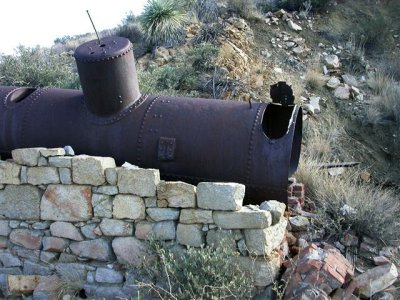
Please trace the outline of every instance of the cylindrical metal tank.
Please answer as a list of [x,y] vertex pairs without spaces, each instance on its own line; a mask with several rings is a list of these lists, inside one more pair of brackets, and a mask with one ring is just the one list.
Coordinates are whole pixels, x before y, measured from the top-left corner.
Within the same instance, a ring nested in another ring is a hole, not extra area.
[[[238,182],[246,185],[246,202],[256,204],[267,199],[275,199],[286,202],[288,178],[297,168],[300,152],[302,133],[302,115],[300,107],[293,105],[286,106],[273,103],[251,103],[232,101],[140,95],[138,87],[129,82],[133,77],[136,81],[135,69],[131,69],[122,77],[115,76],[115,79],[129,81],[117,83],[110,77],[105,77],[100,74],[91,76],[91,72],[121,72],[122,65],[106,59],[101,62],[105,67],[83,64],[80,68],[80,74],[83,86],[90,86],[82,91],[61,89],[39,89],[8,87],[0,86],[0,154],[8,156],[12,149],[30,147],[57,147],[70,144],[78,154],[83,154],[114,157],[119,165],[126,161],[144,168],[158,168],[163,178],[169,180],[181,180],[192,183],[211,181]],[[90,88],[97,82],[93,78],[105,78],[104,90],[105,96]],[[114,95],[120,95],[127,85],[129,91],[121,106],[114,104]],[[127,75],[133,71],[132,77]]]
[[135,62],[133,54],[133,47],[131,43],[128,39],[120,37],[107,37],[100,40],[93,40],[80,45],[76,50],[74,54],[83,91],[88,109],[93,113],[100,115],[110,115],[119,112],[126,107],[138,99],[140,95],[135,67]]

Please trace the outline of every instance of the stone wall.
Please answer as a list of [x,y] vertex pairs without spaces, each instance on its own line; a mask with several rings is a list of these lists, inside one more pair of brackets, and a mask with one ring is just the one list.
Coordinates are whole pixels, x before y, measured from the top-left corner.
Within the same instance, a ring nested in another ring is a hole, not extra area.
[[285,205],[276,201],[268,201],[259,206],[242,206],[245,189],[244,185],[233,183],[215,183],[203,182],[195,186],[182,182],[167,182],[160,180],[159,171],[154,169],[142,169],[127,163],[117,168],[113,158],[75,155],[70,147],[52,149],[40,148],[18,149],[12,151],[12,160],[0,161],[0,285],[3,296],[33,293],[33,299],[48,299],[48,283],[68,273],[83,280],[86,294],[93,297],[104,297],[108,299],[115,297],[126,298],[135,297],[136,291],[133,268],[140,268],[145,257],[151,255],[146,239],[150,238],[157,240],[174,241],[181,246],[199,247],[203,245],[217,245],[223,240],[232,244],[240,253],[238,265],[251,274],[255,286],[262,287],[270,285],[277,276],[281,263],[282,244],[285,240],[287,221],[284,215]]

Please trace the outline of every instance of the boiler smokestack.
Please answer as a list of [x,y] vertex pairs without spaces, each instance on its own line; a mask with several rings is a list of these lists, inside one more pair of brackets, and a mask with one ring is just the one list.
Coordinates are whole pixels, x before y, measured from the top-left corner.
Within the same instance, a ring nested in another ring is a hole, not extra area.
[[91,113],[101,116],[108,116],[120,112],[140,98],[140,93],[138,83],[133,52],[133,47],[131,43],[128,39],[120,37],[106,37],[98,41],[97,39],[84,43],[77,48],[74,54],[86,104]]

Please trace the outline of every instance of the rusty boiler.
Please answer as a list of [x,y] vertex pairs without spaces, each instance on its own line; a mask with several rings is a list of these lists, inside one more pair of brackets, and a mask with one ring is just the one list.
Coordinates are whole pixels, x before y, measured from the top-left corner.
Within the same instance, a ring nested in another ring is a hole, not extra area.
[[82,44],[75,50],[75,57],[83,90],[31,88],[0,86],[0,152],[3,158],[8,157],[13,149],[31,147],[58,147],[70,144],[77,154],[83,154],[114,157],[119,165],[126,161],[144,168],[158,168],[163,179],[197,183],[203,181],[239,182],[246,185],[246,202],[256,204],[267,199],[287,200],[287,190],[288,179],[296,170],[299,159],[302,134],[302,117],[301,108],[291,103],[249,103],[245,102],[144,95],[140,93],[136,73],[132,45],[129,40],[119,37],[107,37]]

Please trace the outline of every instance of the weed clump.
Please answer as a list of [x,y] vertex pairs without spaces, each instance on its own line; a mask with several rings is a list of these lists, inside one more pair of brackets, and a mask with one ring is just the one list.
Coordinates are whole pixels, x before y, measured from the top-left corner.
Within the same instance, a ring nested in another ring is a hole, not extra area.
[[138,286],[148,292],[153,292],[162,299],[251,299],[252,283],[249,274],[244,273],[233,261],[240,254],[227,245],[229,243],[223,243],[216,249],[211,247],[193,248],[184,249],[178,245],[174,245],[169,248],[163,245],[154,241],[150,243],[159,260],[155,263],[148,265],[144,271],[144,277],[154,280],[146,282],[139,282]]

